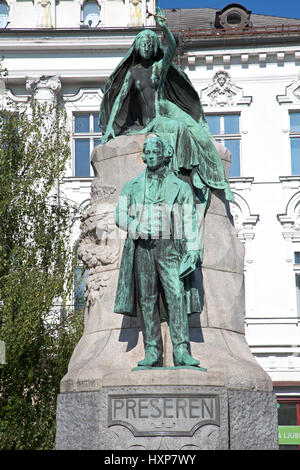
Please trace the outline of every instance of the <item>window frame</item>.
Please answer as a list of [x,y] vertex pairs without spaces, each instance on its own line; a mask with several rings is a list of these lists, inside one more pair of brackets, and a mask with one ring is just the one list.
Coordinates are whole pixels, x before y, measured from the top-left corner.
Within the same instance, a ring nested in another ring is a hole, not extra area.
[[[72,112],[72,176],[79,179],[86,178],[91,178],[95,177],[93,168],[91,164],[91,155],[94,148],[95,147],[94,142],[97,139],[101,140],[102,135],[101,131],[95,133],[94,124],[94,116],[99,114],[94,110],[77,110]],[[89,167],[90,171],[88,176],[84,176],[76,175],[76,140],[82,140],[87,138],[89,141]],[[77,115],[89,115],[89,132],[76,132],[75,127],[75,121]]]
[[296,258],[296,253],[300,253],[300,251],[299,251],[294,248],[293,253],[294,257],[293,261],[294,261],[293,265],[294,279],[294,287],[296,307],[296,313],[297,317],[300,317],[300,288],[298,292],[297,287],[297,275],[300,276],[300,261],[298,264]]
[[[299,173],[294,173],[293,170],[292,149],[292,139],[300,139],[300,127],[298,131],[291,131],[291,115],[299,114],[299,118],[300,116],[300,110],[298,109],[289,109],[288,113],[289,125],[288,129],[289,135],[289,141],[290,161],[290,172],[291,176],[300,176],[300,171],[299,169]],[[300,166],[300,154],[299,156],[299,168]]]
[[[225,142],[230,140],[239,141],[239,160],[240,171],[238,176],[230,176],[230,173],[228,179],[234,178],[234,179],[242,177],[243,172],[242,171],[242,143],[241,120],[241,111],[237,111],[215,112],[217,111],[209,112],[205,112],[206,117],[213,116],[220,116],[220,134],[212,134],[215,140],[223,144],[227,149]],[[238,116],[239,120],[239,133],[224,134],[225,129],[225,125],[224,116],[232,116],[230,115]]]
[[0,25],[0,30],[3,29],[7,28],[7,27],[10,22],[10,5],[7,1],[3,0],[0,0],[0,5],[1,3],[6,5],[7,9],[7,21],[6,25],[2,27]]
[[[296,406],[296,418],[297,422],[294,426],[300,426],[300,396],[290,396],[292,397],[277,396],[277,401],[278,405],[291,404],[295,404]],[[291,448],[293,445],[294,449],[296,447],[298,448],[293,450],[300,450],[300,445],[294,444],[296,445],[280,444],[279,449],[280,449],[284,448],[288,450],[292,450]],[[278,426],[284,426],[284,424],[279,424],[278,422]]]
[[[99,2],[98,0],[85,0],[81,3],[80,22],[81,24],[88,27],[95,28],[99,27],[102,22],[102,14],[101,16],[102,10],[102,6]],[[87,3],[95,3],[98,5],[99,11],[99,19],[98,23],[94,26],[89,26],[84,20],[84,9]]]

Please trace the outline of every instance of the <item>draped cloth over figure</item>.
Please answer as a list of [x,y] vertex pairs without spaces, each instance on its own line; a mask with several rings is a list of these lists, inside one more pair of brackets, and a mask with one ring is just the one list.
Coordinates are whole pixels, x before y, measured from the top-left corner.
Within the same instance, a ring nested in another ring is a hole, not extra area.
[[[225,195],[228,200],[234,200],[228,183],[220,157],[212,141],[212,137],[208,128],[202,106],[198,95],[187,76],[183,71],[174,64],[169,67],[165,80],[159,91],[160,96],[156,108],[156,116],[147,126],[143,126],[140,111],[136,103],[134,87],[130,90],[113,122],[113,129],[116,135],[140,133],[155,133],[166,139],[174,149],[175,153],[172,162],[172,169],[178,175],[183,169],[191,172],[191,181],[193,186],[201,190],[206,188],[225,189]],[[127,74],[130,69],[140,63],[140,58],[135,46],[139,34],[128,52],[107,81],[100,110],[99,123],[101,130],[105,133],[112,108]],[[162,48],[158,46],[154,59],[153,71],[155,76],[155,62],[162,60],[164,53]]]

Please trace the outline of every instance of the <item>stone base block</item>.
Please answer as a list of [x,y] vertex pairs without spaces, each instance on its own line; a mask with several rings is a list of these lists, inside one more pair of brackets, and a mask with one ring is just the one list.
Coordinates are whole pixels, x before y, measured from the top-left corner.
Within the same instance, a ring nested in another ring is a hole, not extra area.
[[56,449],[61,450],[210,450],[230,449],[239,450],[249,450],[260,449],[269,450],[278,448],[276,399],[272,392],[231,390],[221,386],[133,386],[103,387],[98,391],[67,393],[58,395]]

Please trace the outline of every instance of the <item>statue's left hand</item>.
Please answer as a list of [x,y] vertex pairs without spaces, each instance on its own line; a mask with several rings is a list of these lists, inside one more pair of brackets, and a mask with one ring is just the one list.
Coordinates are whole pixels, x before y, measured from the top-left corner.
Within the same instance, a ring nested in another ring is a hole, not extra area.
[[196,269],[199,262],[201,261],[200,252],[199,250],[191,250],[186,252],[182,259],[179,269],[179,278],[183,278],[188,275]]
[[186,253],[186,256],[190,258],[191,263],[197,265],[200,260],[200,252],[197,250],[191,250]]

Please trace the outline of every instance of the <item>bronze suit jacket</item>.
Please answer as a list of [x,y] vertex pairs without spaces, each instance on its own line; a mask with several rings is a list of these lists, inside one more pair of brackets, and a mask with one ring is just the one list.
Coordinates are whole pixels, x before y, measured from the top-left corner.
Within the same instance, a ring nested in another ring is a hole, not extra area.
[[[186,251],[198,249],[196,226],[196,212],[194,204],[192,191],[189,185],[178,178],[172,172],[168,172],[163,182],[166,186],[164,205],[166,209],[170,224],[171,237],[174,242],[174,249],[178,251],[183,256]],[[125,241],[121,262],[118,283],[115,300],[114,312],[133,316],[137,315],[138,307],[135,292],[134,266],[135,244],[135,240],[129,235]],[[138,224],[143,210],[146,179],[146,170],[134,179],[125,184],[120,197],[119,203],[116,210],[116,222],[117,226],[129,232],[134,233],[133,226],[135,229]],[[200,275],[195,272],[184,278],[187,313],[201,312],[202,308],[196,277]],[[166,309],[166,305],[163,298],[163,292],[161,292],[157,304],[161,319],[166,320],[168,316]],[[183,237],[179,238],[173,237],[176,218],[178,223],[182,223],[181,233]],[[180,217],[181,211],[178,212],[173,210],[182,208],[184,205],[188,205],[190,210],[183,210],[183,217]]]

